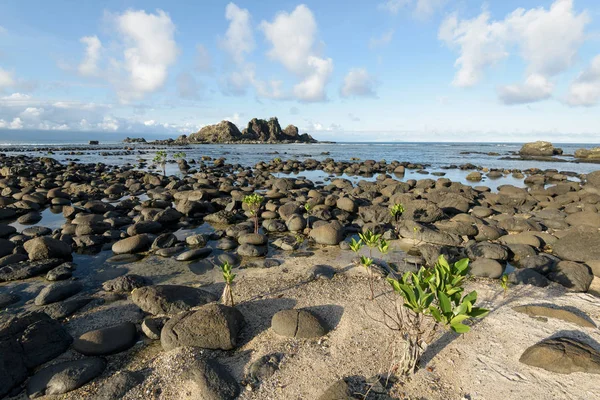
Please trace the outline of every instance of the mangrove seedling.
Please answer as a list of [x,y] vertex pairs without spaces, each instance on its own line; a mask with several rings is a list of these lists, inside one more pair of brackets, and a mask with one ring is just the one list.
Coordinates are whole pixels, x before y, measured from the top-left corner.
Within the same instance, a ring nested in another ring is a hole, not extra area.
[[167,175],[166,174],[166,170],[167,152],[163,150],[160,150],[155,153],[155,158],[154,156],[153,162],[161,166],[163,171],[163,176]]
[[261,195],[254,193],[244,197],[243,202],[248,206],[248,210],[250,214],[254,220],[254,227],[255,225],[254,233],[258,234],[259,232],[258,215],[263,199]]
[[174,153],[173,156],[174,159],[185,159],[186,157],[186,153],[184,152],[177,152],[179,153]]
[[305,202],[304,209],[306,210],[307,214],[307,227],[309,230],[310,232],[310,222],[311,212],[313,208],[312,204],[308,202],[306,204]]
[[404,350],[398,365],[399,372],[404,375],[410,375],[415,372],[425,348],[429,345],[440,327],[462,334],[469,332],[471,328],[463,323],[473,318],[482,318],[488,314],[489,310],[474,306],[477,299],[477,292],[473,291],[463,296],[464,289],[463,285],[467,275],[469,260],[465,258],[453,264],[449,264],[444,257],[440,256],[433,268],[422,267],[416,272],[407,272],[397,279],[387,278],[397,296],[394,302],[393,312],[388,312],[381,308],[384,314],[384,322],[387,327],[399,333],[398,338],[404,342]]
[[232,289],[233,282],[237,274],[232,273],[232,266],[226,260],[220,267],[225,283],[225,287],[222,296],[222,301],[225,305],[229,305],[234,306],[234,301]]
[[506,297],[508,290],[509,285],[508,276],[507,274],[503,274],[500,280],[500,284],[504,292],[504,297]]

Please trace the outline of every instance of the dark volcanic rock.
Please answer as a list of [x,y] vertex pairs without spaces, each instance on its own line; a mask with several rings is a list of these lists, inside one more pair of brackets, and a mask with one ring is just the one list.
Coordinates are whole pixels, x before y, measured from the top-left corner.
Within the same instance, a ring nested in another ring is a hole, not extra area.
[[105,291],[112,292],[130,292],[135,289],[145,286],[151,285],[153,283],[147,278],[139,275],[132,274],[128,275],[124,275],[105,282],[104,282],[102,286]]
[[215,295],[202,289],[178,285],[157,285],[155,286],[148,286],[136,289],[132,293],[132,301],[144,311],[154,315],[159,314],[176,314],[204,304],[218,300],[218,296]]
[[281,310],[274,315],[271,322],[271,327],[275,333],[282,336],[300,338],[310,338],[321,337],[327,333],[326,329],[315,315],[306,310],[288,309],[290,310]]
[[238,336],[244,323],[244,319],[241,313],[235,308],[214,303],[205,305],[194,311],[183,312],[173,317],[166,323],[161,332],[161,345],[166,351],[177,347],[190,346],[212,349],[230,350],[236,347]]
[[121,324],[105,328],[87,332],[82,335],[73,342],[73,348],[77,351],[85,355],[92,356],[105,355],[117,353],[125,350],[131,347],[135,344],[137,337],[137,330],[135,325],[129,321]]
[[27,394],[32,398],[48,395],[54,395],[63,394],[76,389],[82,386],[102,373],[106,366],[106,361],[100,358],[85,358],[80,360],[63,362],[45,368],[36,373],[30,380],[27,385]]
[[42,289],[38,295],[35,299],[35,304],[40,306],[60,301],[72,296],[76,294],[82,290],[83,286],[80,282],[74,281],[65,281],[63,282],[57,282],[49,285]]

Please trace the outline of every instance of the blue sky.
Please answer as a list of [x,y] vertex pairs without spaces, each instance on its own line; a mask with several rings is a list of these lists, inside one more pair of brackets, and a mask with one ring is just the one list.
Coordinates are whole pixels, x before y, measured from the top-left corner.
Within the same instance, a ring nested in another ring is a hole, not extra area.
[[521,141],[540,139],[567,142],[600,142],[600,2],[594,0],[514,1],[387,0],[365,1],[189,1],[56,1],[6,0],[0,3],[0,139],[9,139],[24,130],[95,132],[127,134],[170,136],[193,132],[205,125],[228,119],[242,128],[253,117],[278,117],[282,125],[292,124],[322,140],[357,141]]

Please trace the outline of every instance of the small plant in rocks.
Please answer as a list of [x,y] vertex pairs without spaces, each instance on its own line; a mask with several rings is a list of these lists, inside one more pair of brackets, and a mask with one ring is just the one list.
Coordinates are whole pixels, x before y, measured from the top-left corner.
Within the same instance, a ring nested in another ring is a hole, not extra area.
[[163,150],[160,150],[155,153],[155,157],[153,158],[153,162],[156,164],[160,165],[163,171],[163,176],[167,175],[166,174],[166,170],[167,152]]
[[233,282],[237,274],[232,273],[232,267],[229,262],[225,262],[219,266],[221,270],[225,283],[225,287],[222,296],[222,300],[223,304],[228,305],[234,306],[235,305],[234,301],[232,288]]
[[508,276],[507,274],[503,274],[500,280],[500,285],[502,288],[504,293],[504,297],[506,297],[508,291],[509,285]]
[[[405,211],[405,210],[404,206],[400,203],[396,204],[394,204],[390,209],[390,213],[394,219],[396,223],[397,226],[398,224],[402,215]],[[395,228],[399,231],[398,227]]]
[[304,208],[307,214],[307,227],[309,230],[310,232],[310,221],[311,213],[313,209],[313,207],[311,203],[307,202],[306,204],[305,202]]
[[178,159],[182,159],[183,161],[186,157],[186,153],[184,152],[173,153],[173,158],[177,160]]
[[469,260],[463,259],[453,264],[449,264],[441,255],[433,268],[422,267],[416,272],[407,272],[398,278],[386,278],[396,295],[392,312],[386,311],[385,307],[380,307],[384,314],[383,322],[389,328],[397,332],[404,343],[404,348],[397,367],[397,372],[403,375],[410,375],[415,372],[424,351],[431,342],[440,328],[450,330],[460,334],[469,333],[470,327],[463,323],[473,318],[482,318],[488,314],[489,310],[475,306],[477,299],[477,292],[473,291],[465,295],[463,285],[466,279]]
[[389,243],[383,239],[381,234],[375,234],[372,230],[367,230],[364,234],[359,232],[359,240],[352,238],[350,245],[350,249],[357,254],[365,244],[369,249],[369,256],[359,256],[360,263],[367,271],[369,279],[370,300],[373,300],[375,296],[374,289],[374,276],[372,268],[374,261],[372,252],[374,248],[377,248],[381,254],[387,254],[389,250]]
[[243,203],[247,204],[249,213],[250,213],[254,220],[254,233],[259,233],[258,215],[263,199],[261,195],[254,193],[253,194],[245,196],[243,200]]

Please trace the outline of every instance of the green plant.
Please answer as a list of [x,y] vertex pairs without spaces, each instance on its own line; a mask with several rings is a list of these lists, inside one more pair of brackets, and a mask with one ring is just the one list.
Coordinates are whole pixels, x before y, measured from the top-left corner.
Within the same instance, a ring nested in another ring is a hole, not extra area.
[[308,202],[304,204],[304,208],[307,213],[307,227],[309,230],[310,232],[310,221],[311,213],[313,209],[313,205],[310,203]]
[[359,240],[352,238],[350,245],[351,250],[358,254],[363,245],[367,245],[369,249],[369,256],[359,256],[360,263],[366,270],[368,274],[368,278],[370,293],[370,300],[373,300],[375,296],[374,289],[374,277],[372,267],[374,263],[372,256],[372,249],[377,248],[381,254],[386,254],[389,250],[389,243],[381,238],[382,234],[375,234],[372,230],[367,230],[364,234],[359,232]]
[[222,273],[225,283],[225,287],[222,296],[222,302],[227,306],[229,302],[233,308],[234,304],[235,306],[232,289],[233,282],[237,274],[232,273],[232,266],[227,261],[218,267],[221,269]]
[[505,298],[508,291],[509,283],[508,279],[508,275],[504,274],[501,278],[500,281],[500,285],[502,288],[504,292],[504,296]]
[[299,234],[295,234],[295,240],[296,244],[301,245],[304,241],[305,240],[304,236]]
[[185,159],[186,157],[186,153],[184,152],[177,152],[179,153],[174,153],[173,156],[174,159]]
[[276,158],[274,158],[273,161],[274,164],[280,164],[282,161],[282,159],[278,157]]
[[244,197],[243,202],[248,206],[248,210],[254,220],[255,230],[254,228],[254,233],[258,233],[259,229],[258,220],[258,213],[260,209],[263,199],[261,195],[254,193]]
[[163,150],[160,150],[155,153],[155,158],[154,156],[153,162],[161,166],[163,171],[163,176],[167,175],[166,174],[166,168],[167,152]]
[[391,278],[387,279],[397,296],[394,305],[394,313],[388,312],[381,308],[384,313],[384,322],[389,328],[399,332],[400,336],[404,341],[404,351],[399,363],[399,369],[402,374],[409,375],[415,372],[424,350],[434,337],[438,328],[442,327],[460,334],[468,332],[471,328],[463,323],[472,318],[481,318],[488,314],[489,310],[473,306],[477,299],[477,292],[473,291],[463,296],[464,290],[463,286],[468,268],[469,259],[463,259],[451,265],[446,260],[443,256],[440,256],[434,267],[430,268],[421,267],[417,272],[407,272],[398,279]]
[[[396,223],[397,225],[402,215],[405,211],[405,210],[404,206],[400,203],[396,204],[395,204],[391,207],[390,212],[394,219]],[[395,230],[399,231],[398,225]]]

